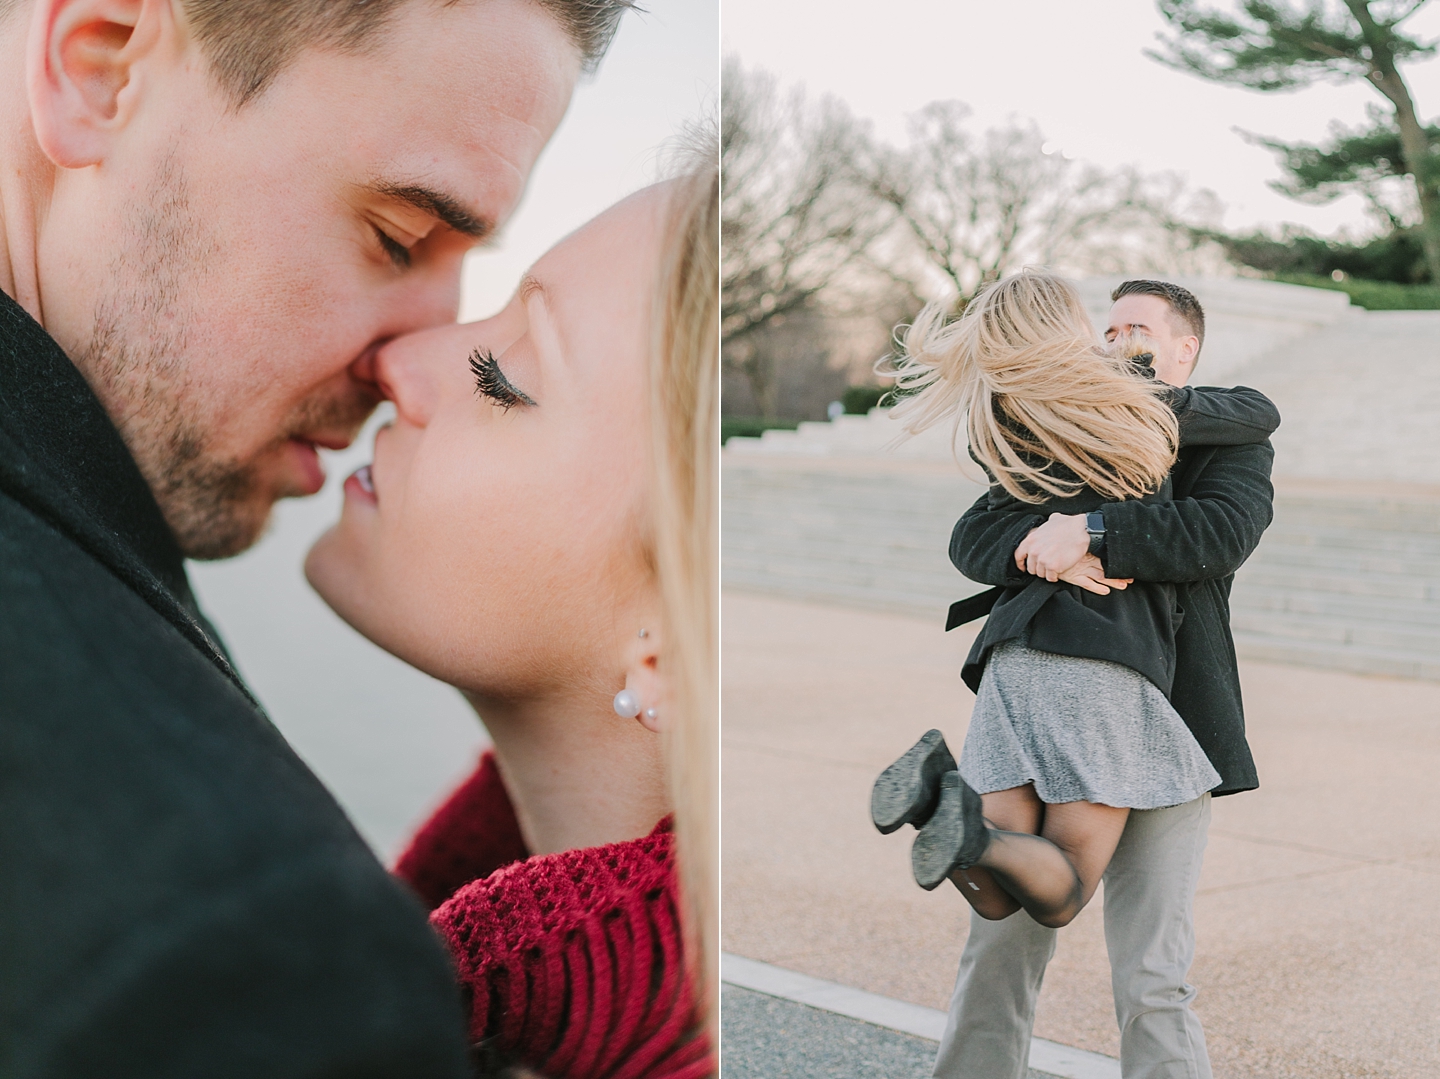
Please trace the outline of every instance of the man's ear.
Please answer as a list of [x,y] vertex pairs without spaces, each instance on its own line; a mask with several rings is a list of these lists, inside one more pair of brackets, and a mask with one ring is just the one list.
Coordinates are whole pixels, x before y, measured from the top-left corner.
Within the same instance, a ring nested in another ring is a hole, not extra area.
[[45,154],[61,168],[83,168],[105,161],[115,136],[132,117],[140,92],[142,61],[153,56],[165,35],[176,31],[170,0],[35,0],[27,48],[27,84],[32,120],[38,143]]
[[1192,367],[1197,360],[1200,347],[1199,337],[1192,335],[1188,335],[1180,341],[1181,349],[1181,358],[1183,363]]

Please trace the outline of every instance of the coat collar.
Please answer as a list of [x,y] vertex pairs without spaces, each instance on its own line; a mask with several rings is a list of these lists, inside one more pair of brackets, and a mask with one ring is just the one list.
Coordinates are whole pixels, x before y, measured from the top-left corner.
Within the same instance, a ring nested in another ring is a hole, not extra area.
[[72,539],[126,583],[213,660],[249,696],[214,633],[202,615],[188,581],[182,553],[134,459],[93,391],[54,339],[9,296],[0,291],[0,489]]

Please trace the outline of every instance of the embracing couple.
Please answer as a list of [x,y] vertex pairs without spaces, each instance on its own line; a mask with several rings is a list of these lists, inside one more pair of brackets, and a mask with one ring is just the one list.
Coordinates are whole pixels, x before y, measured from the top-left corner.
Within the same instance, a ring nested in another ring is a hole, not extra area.
[[1246,738],[1228,605],[1231,582],[1271,521],[1274,405],[1254,390],[1188,387],[1205,336],[1203,308],[1189,291],[1165,281],[1131,280],[1116,288],[1103,342],[1072,285],[1055,275],[1024,271],[983,290],[955,321],[938,304],[921,313],[889,368],[902,392],[896,411],[912,432],[943,422],[966,425],[971,455],[987,472],[990,490],[957,522],[949,553],[963,575],[995,587],[952,608],[950,626],[988,614],[961,673],[977,698],[958,765],[939,730],[931,730],[876,780],[871,817],[882,833],[915,825],[912,864],[917,882],[931,890],[948,878],[971,905],[971,926],[934,1074],[945,1079],[1025,1079],[1036,998],[1060,928],[1072,922],[1104,879],[1105,928],[1125,1079],[1207,1079],[1212,1074],[1188,976],[1194,953],[1193,904],[1214,797],[1254,789],[1258,782]]
[[[27,1077],[668,1076],[711,1075],[708,971],[713,963],[718,187],[713,153],[693,152],[672,176],[610,209],[542,256],[497,317],[455,325],[461,258],[509,217],[581,74],[601,58],[628,4],[606,0],[0,0],[0,857],[0,1076]],[[279,735],[235,669],[187,583],[185,558],[227,558],[257,541],[278,498],[315,494],[325,480],[317,449],[345,447],[382,399],[396,407],[367,465],[346,481],[343,515],[307,559],[309,581],[344,619],[383,648],[464,691],[494,741],[471,777],[419,832],[393,873],[380,866],[332,798]]]

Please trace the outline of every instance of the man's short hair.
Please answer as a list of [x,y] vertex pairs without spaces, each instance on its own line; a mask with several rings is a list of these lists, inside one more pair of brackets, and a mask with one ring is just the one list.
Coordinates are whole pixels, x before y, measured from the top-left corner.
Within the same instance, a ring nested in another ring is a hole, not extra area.
[[[285,65],[307,47],[329,47],[355,51],[365,47],[398,8],[418,0],[182,0],[184,12],[221,85],[241,105],[262,91]],[[556,19],[581,54],[586,71],[595,69],[616,34],[621,16],[634,5],[633,0],[531,0]],[[462,0],[437,0],[444,6],[452,6]]]
[[[241,106],[262,91],[282,68],[308,47],[329,47],[355,51],[367,46],[397,8],[418,0],[181,0],[183,9],[221,87]],[[556,19],[581,54],[585,70],[594,70],[610,45],[624,12],[635,6],[634,0],[530,0]],[[17,7],[17,0],[0,0],[0,20]],[[429,0],[449,7],[462,0]]]
[[1205,316],[1199,301],[1189,290],[1169,282],[1145,279],[1137,279],[1123,282],[1111,292],[1112,303],[1127,295],[1152,295],[1165,300],[1173,312],[1197,339],[1202,349],[1205,336]]

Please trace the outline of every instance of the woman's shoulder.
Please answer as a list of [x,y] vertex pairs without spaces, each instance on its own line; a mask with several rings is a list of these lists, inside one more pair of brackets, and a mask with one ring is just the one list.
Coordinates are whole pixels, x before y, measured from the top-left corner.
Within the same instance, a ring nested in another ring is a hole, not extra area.
[[476,768],[419,830],[395,865],[395,871],[432,911],[468,882],[485,877],[507,865],[522,861],[530,856],[492,751],[484,751]]
[[431,921],[449,946],[470,1003],[470,1037],[548,1075],[603,1075],[619,1060],[649,1059],[688,1063],[678,1070],[662,1068],[656,1076],[706,1075],[708,1052],[698,1027],[685,957],[672,833],[668,817],[647,836],[602,846],[534,856],[466,885],[431,914]]

